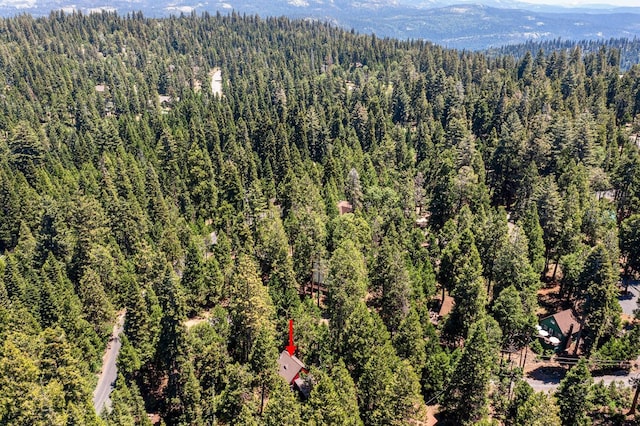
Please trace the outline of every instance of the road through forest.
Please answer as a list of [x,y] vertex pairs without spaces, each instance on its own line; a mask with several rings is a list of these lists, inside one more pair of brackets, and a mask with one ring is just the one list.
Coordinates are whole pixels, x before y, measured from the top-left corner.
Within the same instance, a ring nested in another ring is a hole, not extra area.
[[119,313],[113,328],[113,331],[103,357],[103,362],[97,385],[93,395],[93,403],[96,413],[100,414],[105,408],[109,411],[111,403],[109,397],[117,377],[117,370],[116,363],[121,346],[121,342],[119,336],[123,329],[126,312],[126,309]]
[[[525,377],[526,382],[537,392],[555,392],[558,387],[560,382],[564,376],[564,372],[559,372],[551,371],[549,372],[533,372]],[[620,382],[626,386],[630,386],[629,381],[630,378],[635,378],[637,374],[622,371],[617,374],[614,374],[598,376],[593,377],[594,384],[602,381],[605,385],[609,385],[613,382]]]

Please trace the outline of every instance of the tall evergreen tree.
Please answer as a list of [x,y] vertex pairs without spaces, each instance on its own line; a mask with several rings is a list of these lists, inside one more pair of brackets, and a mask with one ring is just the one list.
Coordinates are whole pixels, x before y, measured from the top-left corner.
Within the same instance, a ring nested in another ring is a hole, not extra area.
[[471,328],[460,359],[457,364],[443,403],[447,419],[454,424],[473,424],[484,418],[488,413],[488,401],[491,373],[491,368],[487,368],[495,361],[496,354],[487,334],[487,319],[479,319]]
[[593,381],[585,360],[581,359],[576,366],[572,368],[561,382],[556,394],[560,411],[560,417],[563,426],[579,426],[592,424],[588,415],[589,410],[592,405],[591,400],[591,388]]

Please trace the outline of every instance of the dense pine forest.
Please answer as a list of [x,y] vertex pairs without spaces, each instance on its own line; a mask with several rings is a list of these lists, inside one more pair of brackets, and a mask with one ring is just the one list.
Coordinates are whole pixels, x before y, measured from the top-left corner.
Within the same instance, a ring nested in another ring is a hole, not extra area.
[[[621,68],[620,51],[611,47],[527,51],[519,58],[449,50],[425,42],[381,39],[311,22],[239,16],[188,16],[156,20],[134,15],[56,13],[42,19],[20,16],[0,21],[0,424],[5,425],[222,425],[376,425],[423,424],[435,412],[440,424],[537,425],[636,424],[633,385],[597,385],[591,375],[602,366],[634,359],[640,354],[640,326],[620,313],[619,289],[640,271],[640,65]],[[581,331],[565,352],[575,363],[554,393],[536,393],[524,380],[515,352],[528,346],[541,357],[550,352],[536,336],[539,319],[556,311],[541,302],[540,289],[559,287],[554,307],[574,310]],[[96,414],[91,397],[117,314],[126,316],[111,407]],[[294,390],[279,374],[278,359],[288,342],[288,319],[295,321],[295,356],[307,366]]]
[[577,41],[560,39],[543,41],[532,41],[522,44],[508,45],[497,48],[488,49],[486,53],[490,57],[494,58],[498,56],[510,55],[520,59],[528,52],[534,55],[542,48],[543,53],[561,49],[572,50],[576,48],[581,49],[583,53],[596,53],[604,47],[607,49],[617,49],[619,57],[618,62],[621,70],[626,71],[635,65],[640,64],[640,40],[636,38],[631,39],[588,40]]

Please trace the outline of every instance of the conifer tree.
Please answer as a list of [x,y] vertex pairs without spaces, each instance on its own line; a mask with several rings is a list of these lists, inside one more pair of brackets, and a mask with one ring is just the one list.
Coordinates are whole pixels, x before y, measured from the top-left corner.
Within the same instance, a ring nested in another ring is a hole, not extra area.
[[319,426],[324,425],[341,424],[353,426],[362,425],[357,404],[355,383],[340,360],[329,373],[318,370],[311,370],[310,375],[315,381],[304,414],[305,419],[310,424]]
[[619,326],[619,313],[621,309],[617,299],[617,287],[612,265],[604,245],[597,245],[591,252],[585,261],[584,267],[579,279],[584,287],[582,310],[582,318],[583,328],[580,335],[583,341],[583,349],[586,353],[590,353],[597,348],[600,340],[603,336],[612,335],[616,332]]
[[187,312],[191,315],[197,314],[199,308],[203,307],[207,298],[206,291],[206,284],[204,280],[204,266],[201,251],[192,238],[188,244],[185,260],[185,265],[181,281],[181,287],[185,290],[188,302],[189,312]]
[[479,319],[471,328],[460,359],[457,364],[443,403],[447,419],[455,424],[473,424],[484,418],[488,413],[488,400],[491,375],[491,369],[486,366],[491,366],[495,358],[495,349],[491,345],[487,332],[487,319]]
[[554,399],[550,396],[542,392],[534,392],[530,385],[524,381],[519,381],[515,386],[513,399],[510,404],[507,416],[507,424],[513,425],[550,426],[560,426],[561,424],[559,408]]
[[561,382],[559,387],[555,395],[558,400],[558,405],[560,409],[560,417],[563,426],[579,426],[592,424],[588,415],[592,405],[591,398],[591,388],[593,381],[585,359],[581,359],[576,366],[572,368]]
[[265,332],[265,337],[275,335],[275,330],[272,320],[275,313],[268,290],[262,283],[258,275],[257,264],[247,255],[241,254],[234,272],[233,285],[229,307],[231,319],[231,332],[232,352],[235,358],[244,362],[248,361],[260,334]]
[[376,304],[379,308],[380,315],[392,335],[396,333],[401,323],[408,313],[410,308],[409,301],[410,293],[409,276],[405,266],[405,261],[399,248],[394,242],[397,238],[396,232],[390,232],[383,240],[374,265],[372,269],[371,288],[378,292]]
[[346,321],[355,308],[364,300],[367,288],[367,278],[364,258],[351,240],[344,240],[334,252],[329,263],[328,279],[327,309],[331,320],[330,324],[338,340],[343,332]]
[[296,399],[295,395],[283,380],[279,376],[276,380],[263,414],[263,421],[266,426],[295,426],[302,425],[301,414],[301,408],[299,403]]
[[532,203],[526,212],[521,225],[524,232],[527,237],[529,261],[535,273],[541,273],[544,267],[544,254],[545,248],[543,238],[543,231],[540,225],[536,204]]

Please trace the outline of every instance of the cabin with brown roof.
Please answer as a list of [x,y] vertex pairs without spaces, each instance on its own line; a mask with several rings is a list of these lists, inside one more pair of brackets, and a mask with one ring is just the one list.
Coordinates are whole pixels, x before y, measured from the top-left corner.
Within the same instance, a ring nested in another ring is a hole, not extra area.
[[567,309],[541,319],[539,324],[541,331],[540,335],[543,339],[547,346],[554,347],[557,352],[562,352],[571,346],[572,342],[576,339],[581,327],[580,322],[572,309]]
[[353,212],[353,208],[352,204],[345,200],[343,200],[338,202],[337,206],[339,214],[340,215],[342,215]]

